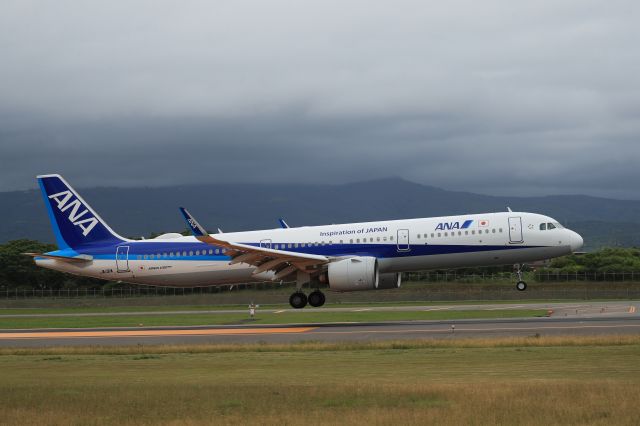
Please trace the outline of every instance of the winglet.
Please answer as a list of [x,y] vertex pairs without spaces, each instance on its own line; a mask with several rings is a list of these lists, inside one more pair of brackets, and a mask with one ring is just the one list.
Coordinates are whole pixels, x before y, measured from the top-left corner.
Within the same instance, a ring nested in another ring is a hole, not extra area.
[[280,224],[281,228],[285,229],[289,228],[289,226],[285,221],[283,218],[279,218],[278,220]]
[[189,228],[194,236],[197,237],[208,236],[208,233],[206,231],[185,208],[181,207],[179,208]]

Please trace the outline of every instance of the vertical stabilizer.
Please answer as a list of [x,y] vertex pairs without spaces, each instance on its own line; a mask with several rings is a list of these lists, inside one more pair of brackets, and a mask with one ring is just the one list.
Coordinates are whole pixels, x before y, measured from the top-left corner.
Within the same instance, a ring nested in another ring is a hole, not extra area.
[[49,215],[59,249],[70,249],[74,250],[79,247],[96,244],[118,244],[126,240],[114,232],[99,216],[60,175],[54,174],[50,175],[41,175],[37,177]]

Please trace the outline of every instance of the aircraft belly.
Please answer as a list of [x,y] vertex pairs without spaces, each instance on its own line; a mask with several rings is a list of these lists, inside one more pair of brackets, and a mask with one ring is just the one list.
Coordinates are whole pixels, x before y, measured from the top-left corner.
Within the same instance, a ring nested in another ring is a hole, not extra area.
[[[163,286],[208,286],[250,282],[257,280],[251,276],[255,268],[245,264],[228,265],[228,261],[215,262],[209,261],[180,261],[182,262],[162,263],[155,265],[145,264],[139,266],[135,273],[135,283]],[[144,268],[140,270],[140,266]]]
[[420,256],[407,256],[395,258],[383,258],[378,260],[380,273],[415,271],[433,269],[456,268],[524,263],[556,257],[570,253],[570,248],[563,246],[555,247],[525,247],[508,250],[497,250],[463,253],[455,253]]

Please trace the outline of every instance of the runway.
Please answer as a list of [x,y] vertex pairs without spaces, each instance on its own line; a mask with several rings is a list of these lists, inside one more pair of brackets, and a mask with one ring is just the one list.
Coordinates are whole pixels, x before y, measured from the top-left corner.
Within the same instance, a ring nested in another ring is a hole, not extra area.
[[286,343],[306,341],[326,341],[330,342],[349,341],[392,340],[434,338],[443,339],[547,335],[593,335],[640,334],[640,316],[634,312],[627,315],[542,318],[476,320],[384,322],[380,323],[352,323],[267,325],[261,326],[213,326],[74,329],[6,330],[0,331],[0,347],[32,347],[89,345],[112,346],[133,345],[227,343]]

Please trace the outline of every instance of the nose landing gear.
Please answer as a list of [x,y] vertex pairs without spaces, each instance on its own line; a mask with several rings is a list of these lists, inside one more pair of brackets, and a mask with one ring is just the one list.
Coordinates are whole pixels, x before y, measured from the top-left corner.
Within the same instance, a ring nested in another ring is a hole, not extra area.
[[516,289],[519,291],[525,291],[527,287],[527,285],[525,281],[523,281],[523,275],[522,268],[525,266],[521,264],[518,264],[514,265],[515,272],[518,280],[516,284]]

